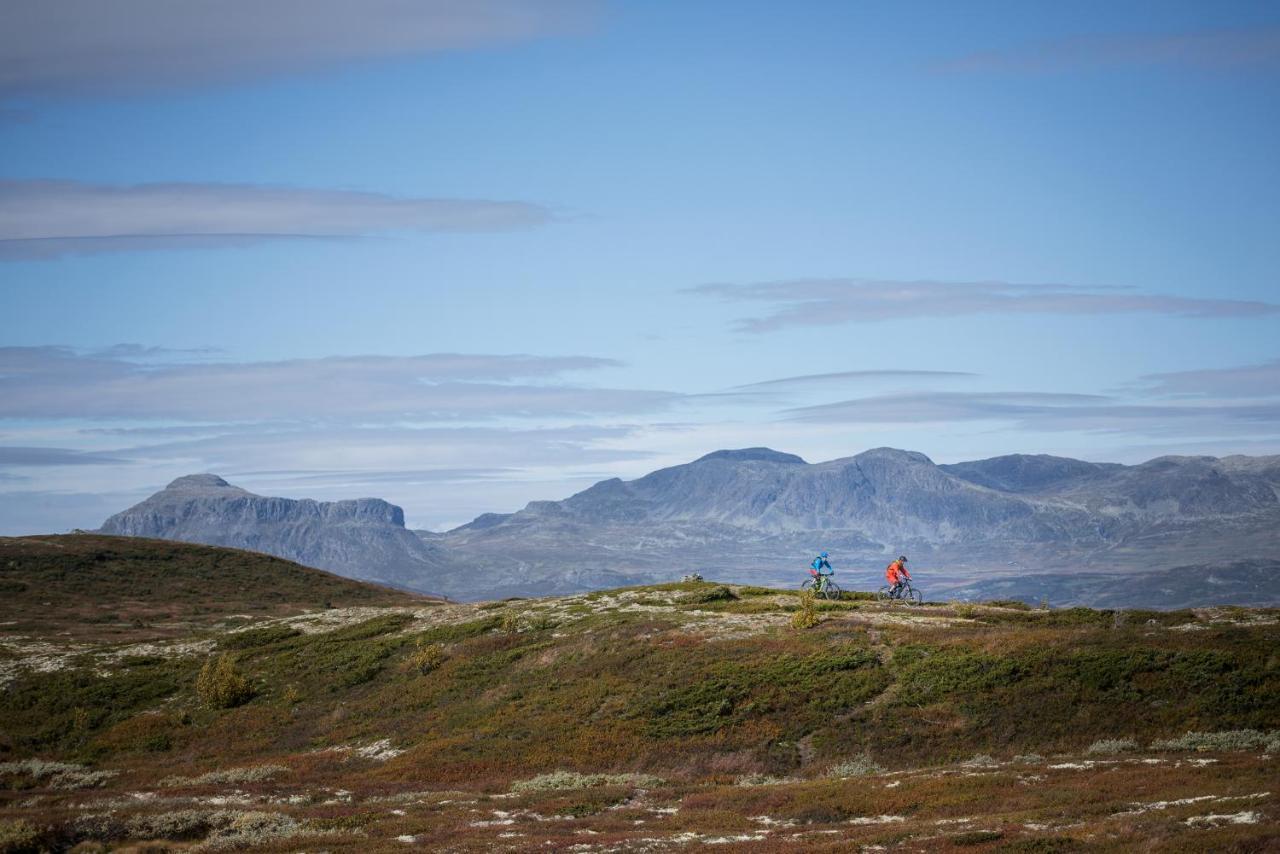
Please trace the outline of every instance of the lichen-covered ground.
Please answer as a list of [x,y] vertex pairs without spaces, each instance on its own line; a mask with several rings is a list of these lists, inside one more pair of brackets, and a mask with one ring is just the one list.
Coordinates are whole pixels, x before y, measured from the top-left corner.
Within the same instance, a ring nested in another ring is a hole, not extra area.
[[[1266,851],[1280,849],[1280,631],[1274,611],[1212,609],[1193,612],[1040,611],[1012,604],[905,606],[857,598],[817,604],[817,626],[794,628],[799,599],[791,592],[710,584],[673,584],[548,599],[459,605],[435,603],[329,607],[284,614],[224,614],[176,636],[135,625],[127,642],[93,641],[56,631],[0,633],[0,851],[250,849],[271,851],[615,851],[744,850]],[[247,681],[248,695],[223,708],[196,689],[200,668],[220,655]]]

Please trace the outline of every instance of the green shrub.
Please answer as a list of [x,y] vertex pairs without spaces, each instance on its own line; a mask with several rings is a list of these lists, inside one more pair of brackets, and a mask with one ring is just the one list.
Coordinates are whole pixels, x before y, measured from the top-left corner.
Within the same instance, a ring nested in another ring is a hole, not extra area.
[[1105,739],[1096,741],[1087,748],[1086,753],[1090,755],[1115,755],[1120,753],[1136,751],[1139,746],[1133,738],[1123,738],[1121,739]]
[[759,596],[774,595],[781,592],[764,587],[756,586],[743,586],[738,589],[738,596],[751,597]]
[[438,643],[418,644],[416,649],[409,655],[405,665],[410,671],[425,675],[437,669],[446,660],[443,646]]
[[950,838],[953,845],[961,846],[978,845],[998,840],[1002,838],[1003,834],[998,831],[975,830],[961,833]]
[[35,826],[24,820],[0,820],[0,854],[22,854],[26,852],[39,850],[40,832]]
[[739,598],[729,586],[718,585],[710,588],[692,593],[682,598],[681,602],[692,604],[709,603],[735,600]]
[[1220,732],[1188,732],[1179,738],[1155,741],[1151,746],[1153,750],[1179,751],[1239,751],[1261,749],[1270,753],[1280,752],[1280,730],[1262,732],[1255,730],[1236,730]]
[[229,650],[237,650],[265,646],[298,636],[302,633],[297,629],[287,625],[279,624],[229,633],[219,640],[219,648]]
[[282,773],[289,773],[291,769],[285,766],[268,764],[208,772],[196,777],[185,777],[177,776],[165,778],[159,782],[159,786],[167,788],[227,784],[237,784],[265,782]]
[[828,769],[825,776],[840,779],[878,774],[884,772],[884,768],[869,757],[864,755],[837,764]]
[[562,770],[515,782],[511,786],[512,793],[524,793],[559,790],[571,790],[604,786],[625,786],[633,788],[653,788],[665,784],[662,779],[652,775],[628,773],[622,774],[586,774]]
[[238,671],[230,654],[224,653],[216,658],[209,659],[202,668],[196,683],[197,694],[204,704],[212,708],[219,709],[231,708],[248,702],[254,695],[253,689],[247,678]]

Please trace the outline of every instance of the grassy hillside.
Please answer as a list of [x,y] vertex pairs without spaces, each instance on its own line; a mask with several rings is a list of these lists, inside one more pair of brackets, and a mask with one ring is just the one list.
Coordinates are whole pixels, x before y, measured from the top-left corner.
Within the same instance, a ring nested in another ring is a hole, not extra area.
[[164,541],[90,534],[0,538],[0,620],[9,631],[41,635],[67,631],[77,638],[100,640],[182,636],[196,626],[212,624],[232,614],[283,616],[317,608],[353,605],[388,605],[422,603],[423,597],[337,576],[256,552]]
[[1230,609],[1179,612],[1039,611],[1015,604],[902,606],[859,600],[820,604],[814,627],[792,627],[800,601],[789,592],[701,583],[607,591],[568,598],[465,605],[406,604],[339,608],[195,628],[178,640],[145,644],[70,645],[56,637],[0,637],[0,797],[10,849],[162,840],[161,847],[252,847],[263,850],[401,850],[411,843],[437,850],[672,850],[713,841],[727,850],[847,850],[862,845],[901,846],[904,850],[1123,851],[1269,850],[1280,843],[1275,755],[1280,752],[1280,623],[1277,612]]

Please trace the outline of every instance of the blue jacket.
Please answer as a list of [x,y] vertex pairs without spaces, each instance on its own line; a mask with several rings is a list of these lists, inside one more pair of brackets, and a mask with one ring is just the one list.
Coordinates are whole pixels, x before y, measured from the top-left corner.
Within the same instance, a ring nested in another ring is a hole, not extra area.
[[811,568],[817,571],[821,572],[823,568],[833,571],[829,561],[825,558],[819,556],[814,558],[811,564]]

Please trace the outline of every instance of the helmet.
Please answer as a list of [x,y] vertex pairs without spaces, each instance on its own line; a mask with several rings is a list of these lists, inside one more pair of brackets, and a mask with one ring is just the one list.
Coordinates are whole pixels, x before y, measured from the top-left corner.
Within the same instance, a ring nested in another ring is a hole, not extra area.
[[902,562],[907,562],[908,558],[904,555],[900,555],[897,559]]
[[823,558],[827,558],[829,556],[827,551],[823,551],[820,556]]

